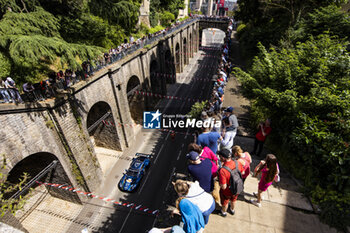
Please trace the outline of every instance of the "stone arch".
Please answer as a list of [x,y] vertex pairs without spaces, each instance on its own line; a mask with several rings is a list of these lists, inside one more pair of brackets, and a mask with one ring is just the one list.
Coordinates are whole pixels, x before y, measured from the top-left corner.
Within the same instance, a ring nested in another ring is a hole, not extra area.
[[193,55],[193,42],[192,33],[190,33],[189,36],[189,55],[192,59]]
[[194,47],[193,49],[193,53],[196,53],[198,51],[199,43],[200,43],[198,37],[198,31],[195,29],[194,28],[193,35],[194,33],[193,43]]
[[[47,172],[40,178],[36,181],[58,184],[62,184],[73,187],[73,186],[67,174],[59,160],[54,154],[47,152],[39,152],[27,156],[16,164],[9,172],[7,178],[7,182],[14,184],[19,183],[19,180],[23,173],[27,173],[29,177],[27,183],[39,174],[43,172],[45,168],[46,168],[56,160],[56,165],[52,168],[47,170]],[[49,186],[45,186],[48,191],[52,196],[65,200],[81,204],[81,202],[77,194],[63,189],[59,189],[54,187]],[[32,188],[38,186],[39,184],[35,182]],[[7,198],[8,198],[15,193],[11,193]],[[27,194],[25,191],[22,196]]]
[[174,59],[171,53],[170,49],[167,49],[165,53],[165,68],[166,66],[165,73],[166,83],[170,83],[168,84],[175,83],[176,81],[176,76],[175,78],[176,73],[176,69],[174,65]]
[[[202,30],[200,35],[201,37],[201,46],[217,47],[223,45],[226,34],[225,32],[220,29],[216,28],[207,28]],[[212,38],[212,40],[208,40],[206,37],[206,35],[210,35]]]
[[157,61],[156,60],[152,60],[150,64],[150,77],[151,87],[152,93],[157,94],[162,94],[162,82],[161,75],[159,72],[159,65]]
[[141,123],[142,121],[143,114],[144,108],[144,96],[140,95],[135,92],[142,89],[142,88],[140,80],[136,75],[132,75],[129,79],[127,83],[126,95],[127,95],[130,112],[131,116],[135,123]]
[[91,138],[95,146],[104,147],[110,149],[121,151],[121,147],[120,138],[116,129],[116,127],[120,127],[119,122],[115,122],[111,108],[109,104],[103,101],[101,101],[94,104],[89,111],[87,117],[87,123],[86,123],[90,138]]
[[183,51],[184,57],[183,55],[184,61],[184,65],[187,65],[189,63],[188,56],[188,47],[187,40],[186,36],[183,40]]
[[179,43],[176,43],[175,50],[175,59],[176,73],[180,73],[181,71],[181,66],[180,51],[180,47]]

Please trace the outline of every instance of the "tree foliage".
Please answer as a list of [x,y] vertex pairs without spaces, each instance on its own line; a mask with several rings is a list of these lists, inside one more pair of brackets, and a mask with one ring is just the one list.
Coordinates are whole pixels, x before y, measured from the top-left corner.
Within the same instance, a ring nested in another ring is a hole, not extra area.
[[[311,192],[314,200],[324,207],[326,202],[328,207],[323,209],[323,215],[329,223],[338,227],[342,227],[349,223],[350,191],[350,174],[349,170],[350,162],[349,153],[350,131],[350,54],[346,50],[347,43],[327,34],[313,37],[303,43],[299,43],[293,48],[272,49],[268,52],[262,44],[258,44],[259,54],[254,58],[250,71],[246,72],[236,68],[236,74],[241,82],[245,95],[253,100],[255,111],[264,113],[265,117],[271,117],[275,134],[282,139],[279,143],[287,147],[293,155],[294,164],[303,176],[306,186],[315,191]],[[337,198],[319,195],[320,190],[337,193]],[[331,204],[332,213],[327,212]],[[337,222],[331,221],[337,217]]]
[[100,47],[109,48],[114,47],[120,44],[126,36],[124,30],[118,25],[112,25],[108,23],[109,22],[99,17],[90,14],[86,14],[79,18],[62,17],[60,21],[61,26],[60,33],[65,40],[70,43],[78,43],[82,44],[100,46]]
[[[183,0],[151,0],[150,3],[150,22],[152,27],[153,27],[157,26],[159,22],[157,21],[161,20],[161,17],[164,17],[164,12],[169,12],[174,15],[175,20],[177,18],[179,13],[179,9],[184,9],[185,5]],[[163,24],[162,24],[162,26],[168,26]]]
[[[11,64],[10,70],[16,81],[20,83],[26,81],[26,75],[31,74],[35,76],[35,72],[40,72],[39,68],[47,67],[59,58],[62,64],[76,69],[80,65],[77,61],[77,57],[81,60],[90,59],[101,53],[101,49],[94,46],[89,46],[66,42],[60,35],[58,21],[56,17],[41,8],[37,8],[35,11],[28,13],[21,13],[7,12],[0,22],[0,50],[9,62],[6,64]],[[2,67],[1,70],[6,70],[10,67]]]
[[331,35],[335,35],[340,38],[349,39],[350,33],[350,20],[349,15],[341,11],[337,6],[333,5],[329,5],[329,6],[317,9],[315,11],[311,12],[301,19],[299,23],[295,27],[295,29],[290,31],[287,35],[288,37],[287,39],[294,43],[298,41],[306,41],[309,36],[316,36],[321,34],[327,32]]
[[7,196],[12,193],[20,189],[23,185],[29,178],[27,174],[25,172],[22,176],[17,184],[11,184],[6,181],[7,177],[3,172],[7,167],[7,163],[6,159],[4,155],[1,155],[2,159],[0,163],[0,213],[0,217],[2,217],[6,214],[8,213],[12,213],[14,215],[16,211],[22,208],[25,202],[25,199],[21,197],[17,200],[13,199],[9,200]]
[[106,20],[112,24],[117,24],[121,25],[124,29],[128,31],[132,30],[135,26],[138,20],[138,13],[140,5],[140,1],[128,1],[124,0],[120,1],[118,0],[92,0],[89,4],[90,10],[92,13]]
[[171,13],[167,11],[164,11],[161,15],[160,19],[161,23],[161,25],[165,26],[169,26],[171,25],[171,21],[172,23],[175,19],[175,18],[174,14]]
[[245,24],[247,26],[238,34],[241,45],[244,49],[246,57],[253,57],[258,52],[257,45],[259,41],[265,46],[269,47],[271,45],[278,45],[279,41],[285,36],[289,29],[294,27],[303,18],[309,13],[318,8],[332,4],[339,5],[346,1],[338,0],[322,0],[318,1],[310,0],[248,0],[244,1],[239,1],[239,10],[235,14],[235,18]]

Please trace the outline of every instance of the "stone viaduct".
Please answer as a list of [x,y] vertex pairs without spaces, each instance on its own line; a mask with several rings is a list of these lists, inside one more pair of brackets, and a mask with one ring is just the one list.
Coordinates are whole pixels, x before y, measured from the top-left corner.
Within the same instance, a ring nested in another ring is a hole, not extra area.
[[[216,28],[226,31],[229,22],[198,19],[192,19],[153,43],[140,49],[109,66],[98,71],[86,81],[82,81],[73,86],[70,91],[53,100],[15,105],[0,106],[0,153],[7,158],[7,168],[1,172],[7,174],[9,182],[16,182],[17,175],[27,172],[34,175],[41,171],[53,161],[58,159],[58,164],[52,172],[45,175],[46,182],[69,185],[80,188],[88,192],[96,190],[102,181],[103,175],[94,150],[95,145],[122,151],[126,148],[132,146],[135,135],[135,125],[141,123],[143,110],[151,110],[154,105],[151,98],[135,94],[135,90],[143,90],[154,93],[165,94],[167,85],[176,82],[176,73],[180,73],[189,62],[190,58],[198,51],[201,33],[204,28]],[[51,195],[80,203],[81,195],[73,197],[71,193],[60,193],[53,187],[50,191]],[[105,122],[109,122],[108,128]]]

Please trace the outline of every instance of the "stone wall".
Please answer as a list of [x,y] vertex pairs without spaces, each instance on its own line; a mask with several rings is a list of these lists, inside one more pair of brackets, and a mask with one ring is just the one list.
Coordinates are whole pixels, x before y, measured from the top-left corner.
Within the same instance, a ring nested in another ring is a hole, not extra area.
[[[94,106],[105,103],[112,114],[106,120],[115,124],[106,130],[99,129],[100,140],[110,145],[117,144],[115,149],[122,150],[133,145],[135,128],[130,112],[129,100],[126,94],[128,83],[131,77],[136,76],[140,82],[142,91],[151,91],[151,83],[150,79],[151,73],[168,73],[169,66],[165,64],[166,56],[170,56],[170,61],[179,62],[179,72],[183,72],[185,55],[192,58],[194,53],[198,51],[199,27],[210,26],[209,23],[200,25],[197,21],[168,35],[160,41],[156,41],[152,44],[126,57],[114,64],[97,72],[85,82],[85,80],[73,86],[71,93],[63,94],[64,98],[47,101],[43,103],[33,103],[25,105],[0,105],[0,154],[5,154],[8,159],[8,169],[5,173],[11,170],[14,166],[27,157],[37,153],[48,153],[56,156],[60,163],[54,176],[62,178],[51,181],[61,182],[90,191],[96,190],[99,186],[103,177],[89,134],[87,121],[89,113]],[[162,93],[166,93],[166,78],[159,77]],[[150,102],[152,97],[143,97],[145,108]],[[179,59],[176,59],[175,52],[176,44],[179,44]],[[183,41],[185,37],[187,41],[187,51],[183,50]],[[151,62],[156,62],[157,66],[151,71]]]
[[[80,157],[78,155],[74,154],[69,155],[66,147],[62,142],[62,136],[57,129],[58,123],[55,118],[61,119],[67,132],[75,130],[73,126],[78,124],[71,120],[67,114],[64,106],[56,111],[52,112],[48,110],[36,111],[31,112],[30,109],[21,109],[21,111],[13,114],[0,115],[0,123],[2,127],[0,134],[0,154],[4,154],[7,159],[8,164],[7,169],[9,171],[21,161],[30,156],[34,156],[38,153],[47,153],[55,156],[59,162],[61,169],[60,174],[62,175],[59,180],[55,181],[66,183],[78,187],[83,187],[77,182],[75,171],[72,166],[74,156]],[[100,181],[94,169],[93,171],[85,170],[85,175],[93,178],[91,178],[89,187],[92,189],[96,188]],[[86,147],[78,138],[70,139],[76,145],[71,148]],[[75,153],[81,153],[76,150]]]

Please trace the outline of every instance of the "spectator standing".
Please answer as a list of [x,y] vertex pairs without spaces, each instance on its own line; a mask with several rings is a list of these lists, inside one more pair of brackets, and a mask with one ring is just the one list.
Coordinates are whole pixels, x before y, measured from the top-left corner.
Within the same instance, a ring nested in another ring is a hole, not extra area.
[[[234,211],[236,201],[239,194],[233,195],[229,187],[230,183],[230,177],[231,175],[229,171],[222,167],[219,171],[219,175],[220,191],[221,206],[222,204],[221,210],[222,211],[218,213],[223,217],[227,217],[227,212],[229,201],[230,203],[230,207],[229,212],[232,216],[233,215],[235,214],[235,209]],[[236,168],[236,163],[231,158],[231,154],[229,150],[225,149],[218,151],[218,154],[223,165],[233,170]],[[242,174],[243,170],[243,167],[241,163],[237,163],[238,165],[238,169]]]
[[16,86],[15,82],[11,77],[7,77],[6,82],[5,80],[5,85],[6,85],[12,97],[12,99],[16,101],[16,102],[23,103],[23,101],[20,95],[17,87]]
[[222,138],[218,132],[210,132],[210,128],[204,128],[203,131],[203,133],[198,136],[197,140],[197,144],[203,147],[203,149],[206,145],[208,147],[213,151],[211,152],[216,153],[217,152],[218,140],[222,141]]
[[[234,138],[236,134],[233,130],[225,131],[225,129],[222,133],[223,140],[220,143],[220,150],[224,149],[231,150],[232,147],[234,143]],[[225,128],[229,126],[230,125],[229,118],[224,118],[222,121]]]
[[200,157],[200,160],[208,159],[211,161],[212,165],[212,170],[211,168],[212,173],[212,177],[216,177],[217,176],[218,164],[218,159],[216,155],[207,147],[206,146],[203,148],[195,143],[190,143],[188,147],[188,150],[189,152],[194,151],[198,153]]
[[[214,211],[215,207],[215,202],[212,196],[201,188],[198,182],[199,181],[191,182],[182,180],[178,180],[174,183],[173,183],[175,191],[176,191],[178,195],[186,198],[194,204],[199,208],[203,215],[205,225],[206,224],[207,224],[209,220],[209,215]],[[177,212],[176,208],[174,212],[172,213],[177,213]]]
[[210,193],[212,190],[213,186],[212,177],[212,172],[211,174],[212,169],[212,165],[209,159],[204,159],[202,162],[198,153],[194,151],[190,151],[186,156],[189,162],[188,169],[189,172],[193,179],[198,181],[200,185],[206,192]]
[[244,170],[242,173],[243,182],[245,182],[246,178],[249,176],[250,172],[250,167],[252,160],[250,154],[247,152],[243,152],[243,151],[240,146],[236,145],[237,146],[232,147],[232,153],[238,160],[244,162],[242,163],[243,167],[243,171]]
[[[266,119],[265,123],[261,122],[260,123],[257,128],[258,128],[259,131],[256,133],[255,138],[254,145],[254,149],[252,153],[250,153],[254,155],[256,154],[259,158],[263,148],[263,146],[267,136],[271,133],[270,120],[271,119]],[[256,153],[257,151],[257,155]]]
[[231,107],[226,108],[224,112],[225,116],[224,118],[228,118],[229,122],[229,124],[225,126],[223,131],[226,133],[229,131],[233,131],[232,132],[233,141],[237,133],[238,126],[239,126],[237,118],[233,113],[233,107],[229,106]]
[[176,233],[199,233],[203,232],[205,225],[203,217],[203,215],[198,207],[191,202],[187,199],[183,197],[180,197],[176,202],[176,206],[179,210],[182,217],[182,222],[184,223],[184,227],[176,226],[172,227],[171,232]]
[[0,79],[0,93],[2,96],[6,104],[7,103],[11,103],[12,101],[12,100],[7,88],[7,84],[5,83],[5,79]]
[[258,166],[255,169],[254,175],[255,177],[259,174],[261,173],[261,177],[258,186],[258,193],[254,192],[253,194],[257,197],[257,200],[251,200],[251,203],[258,207],[261,207],[262,193],[263,191],[264,193],[273,182],[274,181],[279,182],[279,167],[277,162],[277,158],[272,154],[267,154],[266,158],[260,162]]

